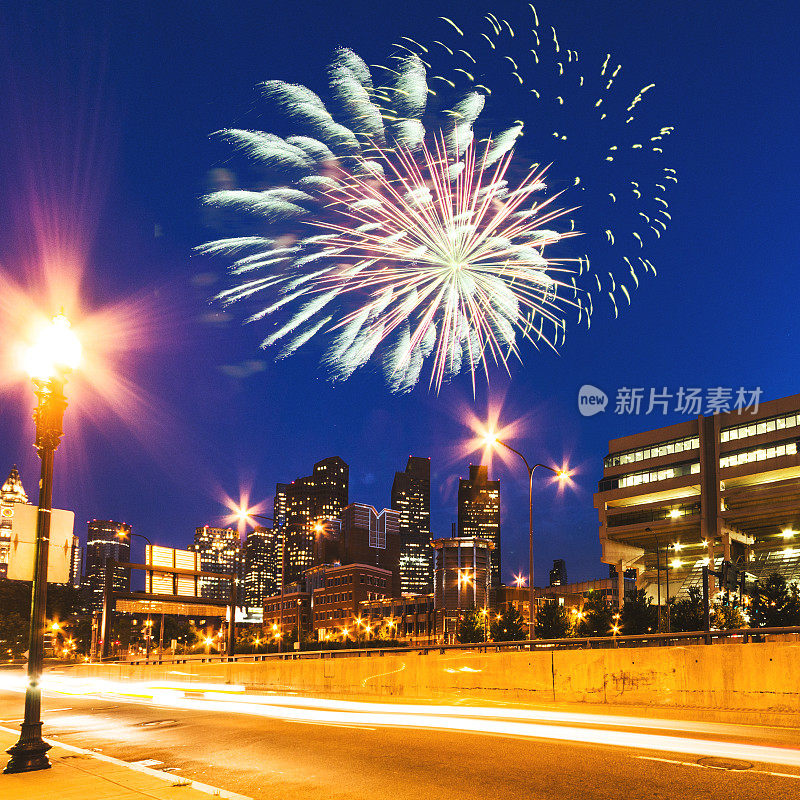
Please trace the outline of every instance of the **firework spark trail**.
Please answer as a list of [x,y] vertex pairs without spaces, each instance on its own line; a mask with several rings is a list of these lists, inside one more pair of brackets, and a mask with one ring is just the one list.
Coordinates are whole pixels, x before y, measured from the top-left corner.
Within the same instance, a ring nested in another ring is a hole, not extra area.
[[[521,179],[512,178],[513,148],[523,126],[517,121],[493,137],[476,140],[472,129],[485,103],[479,92],[464,92],[440,112],[438,126],[430,134],[421,123],[432,95],[422,57],[403,55],[388,73],[387,86],[374,87],[369,67],[351,51],[340,48],[329,71],[331,98],[329,108],[307,88],[268,80],[262,92],[297,126],[299,134],[284,138],[258,131],[229,130],[220,133],[270,178],[273,187],[259,190],[223,189],[206,197],[206,204],[244,218],[250,227],[247,234],[213,241],[199,247],[199,252],[231,258],[235,284],[217,296],[224,304],[265,295],[267,302],[248,321],[275,318],[274,327],[261,346],[283,345],[279,358],[322,336],[330,341],[322,360],[334,380],[344,380],[373,359],[379,358],[392,391],[408,391],[418,382],[426,362],[430,365],[429,386],[436,389],[462,371],[470,372],[473,388],[479,369],[489,378],[490,362],[509,370],[511,358],[521,359],[519,339],[556,348],[565,334],[564,312],[582,304],[569,259],[545,257],[545,248],[576,234],[574,223],[563,233],[545,228],[569,212],[553,207],[557,194],[542,200],[545,170],[537,166]],[[403,50],[425,47],[406,37]]]
[[[647,132],[636,116],[656,87],[652,82],[631,93],[624,82],[623,69],[608,52],[596,58],[583,55],[561,43],[556,29],[539,18],[534,5],[520,3],[517,10],[505,5],[504,12],[516,13],[514,25],[490,12],[478,20],[484,27],[472,38],[464,31],[475,30],[475,24],[464,25],[461,20],[439,17],[441,27],[426,50],[426,56],[445,84],[454,90],[477,89],[491,100],[488,84],[530,121],[526,128],[526,150],[535,150],[540,161],[556,163],[558,170],[575,169],[568,181],[582,193],[582,204],[598,212],[599,225],[582,216],[585,246],[591,250],[594,261],[607,267],[620,264],[630,278],[628,284],[618,279],[615,286],[604,280],[597,291],[610,297],[615,316],[617,312],[617,288],[630,304],[630,289],[638,287],[639,276],[629,260],[631,246],[640,250],[662,236],[670,219],[666,197],[668,185],[678,183],[675,169],[662,166],[665,142],[675,129],[669,124]],[[591,324],[585,297],[579,300],[578,317]],[[639,271],[656,273],[648,259],[640,260]]]

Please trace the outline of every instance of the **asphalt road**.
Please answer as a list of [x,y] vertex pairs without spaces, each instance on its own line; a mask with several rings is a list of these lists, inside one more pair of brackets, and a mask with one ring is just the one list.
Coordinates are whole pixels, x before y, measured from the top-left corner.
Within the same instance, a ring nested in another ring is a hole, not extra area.
[[[670,735],[696,741],[701,751],[710,740],[776,746],[783,737],[779,729],[699,726],[697,731],[663,730],[648,721],[641,727],[602,723],[589,716],[586,722],[548,722],[547,736],[571,736],[570,731],[591,731],[599,743],[584,743],[525,735],[439,730],[408,724],[417,718],[393,715],[391,724],[368,724],[373,718],[354,711],[334,712],[288,706],[288,713],[296,712],[305,719],[274,718],[240,702],[234,710],[197,698],[189,708],[149,701],[45,694],[44,702],[45,735],[58,741],[90,749],[130,762],[154,760],[154,767],[257,798],[324,800],[433,800],[437,798],[485,798],[564,799],[690,800],[696,798],[758,798],[764,800],[795,797],[800,789],[800,767],[777,763],[740,760],[727,764],[696,754],[604,744],[619,739],[618,733]],[[16,728],[22,712],[22,694],[0,690],[0,726]],[[736,769],[711,768],[716,763]],[[787,742],[797,738],[786,732]]]

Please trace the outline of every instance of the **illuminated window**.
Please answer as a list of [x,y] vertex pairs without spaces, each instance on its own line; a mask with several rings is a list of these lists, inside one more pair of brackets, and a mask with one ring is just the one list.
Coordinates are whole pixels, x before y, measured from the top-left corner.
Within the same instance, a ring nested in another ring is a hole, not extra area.
[[656,469],[639,471],[601,480],[599,486],[600,492],[618,488],[626,488],[643,484],[670,479],[700,472],[700,462],[686,462]]
[[699,437],[691,436],[652,445],[634,450],[625,451],[607,456],[604,461],[604,467],[610,467],[623,465],[649,459],[680,453],[699,448]]
[[733,440],[737,440],[785,429],[796,427],[800,416],[796,412],[777,416],[756,422],[747,423],[722,429],[720,433],[720,441],[725,442]]
[[723,455],[720,459],[720,468],[732,467],[752,462],[767,460],[778,457],[797,454],[797,442],[793,440],[750,448]]

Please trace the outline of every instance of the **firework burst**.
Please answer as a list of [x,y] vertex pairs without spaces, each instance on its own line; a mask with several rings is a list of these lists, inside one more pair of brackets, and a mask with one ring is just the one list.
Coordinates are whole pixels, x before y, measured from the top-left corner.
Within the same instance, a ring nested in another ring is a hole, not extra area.
[[[329,342],[322,360],[334,380],[343,380],[371,361],[380,361],[392,391],[410,391],[429,366],[429,385],[436,389],[460,372],[470,372],[474,390],[476,373],[521,357],[520,340],[555,347],[564,334],[564,311],[579,298],[568,259],[551,258],[546,249],[575,231],[560,233],[549,226],[566,212],[553,207],[554,196],[543,199],[545,170],[539,167],[515,180],[511,150],[522,128],[516,123],[495,136],[476,141],[472,130],[485,101],[478,91],[466,92],[439,114],[432,134],[427,134],[423,122],[429,96],[425,66],[417,55],[398,59],[388,86],[375,88],[368,67],[350,50],[340,50],[330,70],[331,114],[318,97],[306,88],[270,81],[263,86],[267,98],[283,109],[303,133],[283,139],[264,132],[235,130],[221,134],[268,172],[268,189],[218,191],[205,198],[208,205],[249,217],[251,228],[245,235],[213,241],[198,248],[202,253],[236,257],[231,267],[236,283],[217,297],[225,304],[260,296],[268,299],[248,321],[270,318],[274,327],[261,346],[281,346],[279,357],[286,357],[308,342],[324,336]],[[275,175],[292,178],[276,188]]]
[[557,30],[540,18],[534,5],[520,2],[505,5],[501,16],[489,13],[465,26],[460,19],[440,17],[435,35],[423,44],[405,36],[396,47],[423,58],[436,77],[431,80],[440,94],[476,90],[485,95],[490,106],[495,95],[502,97],[503,106],[511,105],[526,123],[526,153],[542,163],[554,163],[550,181],[556,187],[570,186],[580,202],[583,255],[577,272],[586,293],[579,297],[579,321],[590,323],[594,297],[600,296],[611,302],[616,317],[619,301],[629,304],[642,276],[657,274],[649,252],[666,231],[671,221],[667,191],[677,183],[677,173],[664,158],[674,126],[654,122],[652,109],[640,116],[655,93],[655,83],[629,81],[625,70],[608,52],[580,53],[560,37]]

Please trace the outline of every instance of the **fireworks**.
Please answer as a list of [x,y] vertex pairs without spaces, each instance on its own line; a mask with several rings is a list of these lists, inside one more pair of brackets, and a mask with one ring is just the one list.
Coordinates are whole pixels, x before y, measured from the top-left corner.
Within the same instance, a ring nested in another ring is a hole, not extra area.
[[436,389],[460,372],[488,374],[490,362],[508,368],[510,359],[520,357],[519,339],[555,347],[564,334],[564,310],[580,303],[568,260],[549,257],[549,248],[575,231],[559,232],[549,227],[564,213],[543,196],[545,171],[538,166],[517,179],[511,151],[523,127],[518,122],[494,136],[477,141],[472,130],[485,102],[479,91],[464,92],[439,113],[431,134],[422,125],[432,96],[425,65],[416,54],[398,59],[384,87],[374,87],[370,70],[351,50],[339,50],[329,72],[332,113],[309,89],[270,80],[261,87],[268,101],[280,109],[300,133],[284,138],[258,131],[230,130],[221,134],[264,171],[268,188],[218,191],[205,198],[209,206],[244,217],[250,228],[242,235],[201,245],[200,252],[235,258],[232,268],[236,283],[217,297],[226,303],[264,297],[266,302],[248,321],[271,319],[273,328],[261,346],[280,346],[279,358],[287,356],[309,341],[324,337],[329,341],[322,360],[334,380],[343,380],[371,361],[380,361],[392,392],[410,391],[429,367],[429,385]]
[[432,81],[440,92],[479,90],[491,105],[494,96],[501,96],[503,107],[512,106],[525,122],[525,153],[542,163],[553,163],[550,186],[571,187],[581,207],[582,246],[586,251],[579,268],[588,293],[578,296],[579,320],[590,324],[593,294],[609,298],[617,315],[617,303],[623,296],[628,304],[642,274],[656,274],[648,250],[665,232],[671,220],[666,194],[677,181],[676,172],[663,158],[673,127],[641,121],[638,115],[653,96],[655,84],[626,82],[626,71],[606,52],[590,55],[569,48],[555,29],[541,20],[532,4],[505,4],[503,18],[490,13],[468,24],[440,16],[433,40],[423,45],[405,36],[397,46],[403,51],[421,55],[439,77]]

